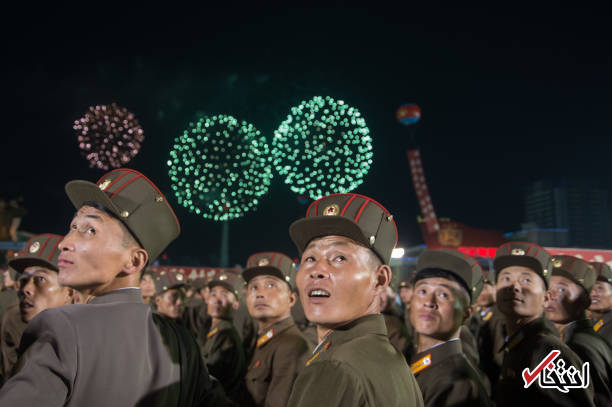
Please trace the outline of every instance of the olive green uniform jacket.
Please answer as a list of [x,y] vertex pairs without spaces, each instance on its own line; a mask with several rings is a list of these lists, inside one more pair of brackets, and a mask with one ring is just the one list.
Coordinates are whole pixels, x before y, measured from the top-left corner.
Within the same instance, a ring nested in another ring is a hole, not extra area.
[[413,344],[407,328],[402,319],[395,315],[390,313],[383,313],[390,343],[391,343],[408,361],[413,353]]
[[26,323],[22,321],[19,304],[13,304],[7,311],[2,319],[2,323],[0,327],[0,349],[2,361],[0,380],[0,385],[12,375],[12,370],[18,359],[18,349],[22,334],[26,327]]
[[367,315],[333,330],[316,348],[305,369],[301,372],[296,381],[288,403],[290,407],[305,406],[323,406],[327,407],[342,406],[358,407],[363,406],[423,406],[422,396],[415,379],[404,357],[389,343],[383,315]]
[[191,298],[185,302],[185,308],[181,317],[181,324],[187,328],[196,338],[198,342],[202,346],[205,342],[205,335],[208,331],[211,323],[211,319],[207,312],[207,306],[204,300],[196,298]]
[[216,404],[210,393],[213,388],[196,343],[188,331],[165,318],[153,314],[150,307],[143,303],[141,292],[139,288],[126,288],[112,291],[94,298],[87,304],[71,305],[45,310],[29,322],[22,336],[17,372],[0,390],[0,406],[65,406],[86,407],[157,406],[175,406],[204,405],[209,400]]
[[246,368],[245,358],[241,340],[233,324],[232,320],[222,320],[212,325],[206,336],[206,341],[203,348],[203,354],[206,365],[211,375],[219,380],[228,396],[237,403],[243,403],[246,395],[246,387],[244,383]]
[[593,329],[601,336],[612,346],[612,310],[606,313],[599,319],[593,321]]
[[527,367],[532,374],[549,354],[553,350],[558,350],[562,352],[557,360],[564,359],[566,369],[572,364],[578,371],[582,371],[582,361],[572,350],[553,334],[544,318],[540,317],[524,326],[506,341],[500,379],[497,384],[496,401],[498,407],[516,407],[520,405],[529,406],[574,406],[578,407],[593,406],[593,387],[591,382],[587,388],[570,389],[568,393],[564,393],[555,388],[541,388],[537,382],[533,383],[525,390],[522,372]]
[[506,332],[505,323],[505,318],[496,306],[493,306],[485,311],[481,315],[483,322],[479,330],[477,339],[479,354],[479,364],[480,368],[486,375],[491,384],[493,391],[493,398],[495,395],[496,384],[499,378],[503,361]]
[[286,407],[295,380],[310,355],[311,347],[307,340],[297,327],[291,316],[273,325],[262,334],[258,339],[251,363],[249,365],[246,376],[246,385],[255,405],[270,407]]
[[481,380],[481,375],[463,352],[461,339],[453,339],[419,353],[412,358],[410,366],[420,387],[425,405],[429,407],[440,406],[488,406],[492,405],[484,384]]
[[612,347],[600,336],[594,331],[588,318],[570,323],[566,326],[561,333],[561,339],[581,358],[583,362],[589,362],[590,377],[594,386],[595,396],[594,400],[597,407],[608,407],[612,406],[612,392],[611,388],[612,372]]

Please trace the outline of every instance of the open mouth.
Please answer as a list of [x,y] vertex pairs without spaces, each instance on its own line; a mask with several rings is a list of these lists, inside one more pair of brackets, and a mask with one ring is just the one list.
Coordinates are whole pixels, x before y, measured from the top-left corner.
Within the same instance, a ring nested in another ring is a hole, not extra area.
[[325,290],[317,288],[318,289],[313,289],[309,291],[308,296],[312,298],[325,298],[330,297],[330,293]]
[[20,308],[25,311],[25,310],[29,310],[29,309],[33,308],[33,305],[30,303],[26,301],[22,301],[20,304]]

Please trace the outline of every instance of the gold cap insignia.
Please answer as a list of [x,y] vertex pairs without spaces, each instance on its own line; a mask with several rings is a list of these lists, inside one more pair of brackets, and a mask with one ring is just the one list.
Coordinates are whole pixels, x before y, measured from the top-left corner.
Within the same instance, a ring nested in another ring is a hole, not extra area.
[[263,258],[258,261],[258,266],[267,266],[269,263],[269,259],[267,258]]
[[228,276],[224,274],[222,274],[221,276],[220,274],[219,280],[223,281],[228,279]]
[[178,281],[182,281],[184,277],[183,276],[182,274],[177,274],[176,277]]
[[124,210],[125,211],[123,211],[120,213],[121,217],[126,218],[129,216],[129,212]]
[[29,251],[31,253],[37,253],[40,248],[40,242],[36,241],[30,246]]
[[328,206],[324,209],[323,215],[326,216],[337,216],[340,210],[339,206],[337,204],[333,204]]
[[103,183],[99,184],[99,186],[100,190],[105,191],[106,189],[112,181],[112,179],[105,179]]
[[520,256],[525,255],[525,251],[523,249],[519,248],[514,248],[513,250],[512,248],[511,254],[514,255]]
[[561,259],[554,259],[553,263],[554,267],[558,268],[562,266],[563,263]]
[[291,279],[290,276],[286,276],[285,279],[287,282],[290,282]]
[[369,241],[369,243],[371,246],[374,245],[376,239],[375,236],[371,235],[373,236],[370,236]]

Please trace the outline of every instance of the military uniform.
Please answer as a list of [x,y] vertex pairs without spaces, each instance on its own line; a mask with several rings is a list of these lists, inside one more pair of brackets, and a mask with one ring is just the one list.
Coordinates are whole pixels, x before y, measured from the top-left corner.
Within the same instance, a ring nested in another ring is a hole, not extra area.
[[[510,406],[515,407],[520,404],[526,402],[530,405],[539,406],[551,405],[572,406],[593,406],[593,387],[591,383],[585,388],[573,388],[565,393],[553,387],[543,387],[539,385],[538,377],[525,389],[526,379],[523,372],[525,368],[533,375],[541,375],[545,373],[537,369],[552,350],[559,350],[560,354],[555,366],[561,366],[560,359],[566,367],[572,366],[580,372],[583,365],[579,357],[555,335],[548,321],[541,316],[521,326],[511,336],[507,337],[503,348],[504,356],[499,379],[496,386],[495,399],[498,407]],[[518,266],[527,267],[542,278],[547,288],[553,266],[551,258],[543,248],[535,244],[522,242],[512,242],[501,245],[498,249],[494,261],[494,268],[500,274],[504,269],[511,266]]]
[[318,346],[295,382],[288,406],[423,406],[423,402],[418,386],[403,357],[389,342],[383,316],[379,315],[368,315],[360,318],[342,327],[336,328]]
[[[15,406],[29,405],[62,406],[179,406],[200,405],[209,401],[215,405],[217,395],[202,361],[198,346],[186,330],[164,317],[153,314],[149,306],[144,304],[140,288],[126,287],[110,291],[91,299],[88,304],[69,305],[43,311],[30,322],[23,334],[17,372],[0,390],[0,405]],[[96,184],[85,181],[71,181],[66,186],[66,192],[77,210],[86,205],[97,205],[124,223],[153,261],[180,232],[180,226],[170,206],[154,184],[139,172],[127,169],[118,169],[105,174]]]
[[[612,379],[612,348],[602,337],[595,333],[590,322],[586,317],[573,321],[563,327],[559,334],[562,341],[580,357],[583,362],[589,362],[589,371],[595,394],[594,402],[596,406],[612,406],[612,396],[610,380]],[[554,256],[552,276],[559,276],[568,279],[581,287],[588,296],[596,281],[598,273],[590,264],[583,260],[572,256]]]
[[[446,341],[422,350],[411,358],[410,366],[416,377],[426,406],[470,406],[475,405],[486,406],[490,405],[490,390],[483,380],[483,375],[477,367],[478,355],[475,340],[467,326],[461,324],[454,333],[460,337],[451,338]],[[436,276],[449,279],[453,279],[462,285],[469,297],[471,304],[477,299],[483,285],[482,271],[479,264],[471,257],[452,249],[441,249],[439,250],[427,250],[420,255],[417,263],[414,281],[416,289],[420,280]]]
[[500,375],[504,355],[503,348],[506,336],[505,318],[495,304],[487,310],[482,318],[484,322],[479,331],[479,335],[477,340],[479,352],[480,367],[489,379],[493,393],[494,393],[497,381]]
[[390,343],[403,355],[409,360],[413,352],[414,348],[413,342],[403,321],[393,313],[384,312],[382,314],[384,318]]
[[[216,322],[211,322],[211,326],[205,336],[205,341],[202,352],[207,367],[211,375],[218,379],[230,398],[241,405],[248,402],[247,392],[244,380],[246,369],[246,360],[241,338],[236,329],[232,318],[221,319]],[[238,301],[238,296],[243,284],[238,274],[232,271],[225,271],[209,280],[208,285],[212,289],[217,286],[221,286],[233,293]]]
[[415,376],[423,395],[425,406],[488,406],[492,405],[485,387],[476,369],[465,355],[462,349],[461,340],[453,339],[419,353],[412,358],[410,367]]
[[[423,406],[422,398],[415,380],[402,354],[390,344],[383,315],[366,315],[333,329],[317,347],[302,373],[298,376],[289,400],[288,406],[366,406],[383,405],[389,407],[404,405]],[[289,230],[291,238],[301,255],[312,240],[324,236],[343,236],[369,249],[380,258],[382,264],[389,264],[391,252],[397,241],[397,228],[391,214],[378,202],[359,194],[333,194],[314,201],[307,210],[306,217],[292,223]]]
[[0,384],[8,379],[12,375],[13,367],[17,363],[18,357],[17,351],[23,331],[25,330],[26,324],[22,319],[18,304],[15,304],[9,308],[2,319],[2,323],[0,327],[0,349],[2,361],[2,371],[0,377]]
[[246,374],[246,386],[256,406],[286,406],[295,380],[298,374],[302,370],[311,350],[311,346],[295,324],[291,316],[273,325],[258,338],[256,348]]
[[[593,319],[593,329],[601,336],[612,346],[612,310],[609,310],[601,316]],[[607,264],[598,262],[592,262],[591,264],[597,272],[597,280],[612,285],[612,271]]]

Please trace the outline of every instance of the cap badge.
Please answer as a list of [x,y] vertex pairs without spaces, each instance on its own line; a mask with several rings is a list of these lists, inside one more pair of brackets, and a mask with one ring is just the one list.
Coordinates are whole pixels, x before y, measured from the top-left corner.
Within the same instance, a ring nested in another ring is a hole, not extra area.
[[269,263],[269,259],[267,258],[263,258],[258,261],[258,266],[267,266]]
[[512,248],[511,254],[514,255],[520,256],[525,255],[525,251],[523,249],[519,248],[514,248],[513,250]]
[[30,246],[29,251],[31,253],[37,253],[40,248],[40,242],[36,241]]
[[228,279],[228,276],[224,274],[222,274],[221,276],[220,274],[219,280],[223,281]]
[[563,263],[561,259],[555,259],[553,263],[554,267],[558,268],[562,266]]
[[339,206],[337,204],[333,204],[328,206],[324,209],[323,215],[326,216],[337,216],[340,210]]
[[177,274],[176,276],[177,280],[182,281],[184,277],[183,276],[182,274]]
[[106,189],[112,181],[111,179],[105,179],[104,182],[99,185],[100,190],[105,191]]

